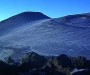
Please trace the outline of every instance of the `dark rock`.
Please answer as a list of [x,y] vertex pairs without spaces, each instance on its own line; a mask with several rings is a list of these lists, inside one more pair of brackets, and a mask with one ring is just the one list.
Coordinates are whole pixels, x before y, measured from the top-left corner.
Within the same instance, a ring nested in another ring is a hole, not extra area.
[[8,64],[1,61],[0,62],[0,75],[18,75],[17,66],[13,66]]
[[57,57],[57,58],[59,65],[61,65],[63,67],[71,67],[72,69],[72,66],[73,68],[72,63],[70,59],[67,55],[63,54]]
[[24,72],[24,71],[28,71],[29,69],[40,68],[47,62],[47,59],[45,57],[33,52],[32,52],[26,56],[22,61],[22,63],[19,68],[20,68],[20,70]]
[[81,69],[84,68],[82,69],[86,68],[87,59],[84,57],[78,56],[80,57],[74,58],[71,59],[74,67],[75,68]]

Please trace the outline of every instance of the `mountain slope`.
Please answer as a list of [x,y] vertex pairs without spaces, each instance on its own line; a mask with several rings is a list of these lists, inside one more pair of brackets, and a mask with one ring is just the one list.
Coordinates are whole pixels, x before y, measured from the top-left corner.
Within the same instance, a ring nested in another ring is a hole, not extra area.
[[0,30],[1,34],[4,33],[5,33],[5,30],[7,32],[13,29],[14,28],[18,27],[31,22],[44,19],[49,19],[51,18],[47,16],[40,12],[24,12],[22,13],[21,13],[12,17],[9,18],[1,22],[0,23]]
[[[90,15],[86,14],[80,14],[82,15],[76,14],[78,15],[71,15],[55,19],[50,19],[38,20],[31,23],[30,22],[25,24],[22,24],[24,25],[13,29],[11,33],[10,31],[9,33],[2,36],[0,36],[0,41],[1,49],[0,58],[6,59],[5,58],[11,55],[14,59],[16,56],[20,58],[20,57],[24,56],[24,54],[29,52],[32,51],[36,52],[40,54],[47,55],[52,55],[65,54],[73,56],[80,56],[78,55],[84,56],[90,59],[90,32]],[[23,48],[25,49],[22,49]]]

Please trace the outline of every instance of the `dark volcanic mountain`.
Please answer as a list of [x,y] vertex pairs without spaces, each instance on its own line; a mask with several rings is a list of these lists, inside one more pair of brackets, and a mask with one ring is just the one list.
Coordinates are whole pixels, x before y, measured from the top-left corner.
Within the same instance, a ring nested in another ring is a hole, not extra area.
[[[41,13],[33,12],[27,12],[20,14],[10,18],[0,23],[0,55],[0,59],[5,59],[10,56],[11,56],[15,59],[19,59],[25,55],[25,53],[27,53],[31,51],[38,52],[36,53],[47,55],[52,55],[65,54],[73,56],[84,56],[90,59],[90,32],[90,17],[89,13],[85,14],[81,14],[71,15],[59,18],[52,19],[46,16]],[[14,57],[18,56],[17,57],[17,58]]]
[[13,28],[18,27],[31,22],[34,21],[45,19],[49,19],[51,18],[47,16],[40,12],[25,12],[21,13],[12,17],[9,18],[5,20],[0,23],[0,32],[2,32],[6,31],[6,32],[11,30]]

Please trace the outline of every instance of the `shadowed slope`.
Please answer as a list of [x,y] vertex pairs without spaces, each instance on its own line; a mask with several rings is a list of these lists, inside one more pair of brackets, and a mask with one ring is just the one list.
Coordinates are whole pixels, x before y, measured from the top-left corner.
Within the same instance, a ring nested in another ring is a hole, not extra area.
[[6,31],[6,32],[10,31],[10,29],[21,26],[27,23],[33,22],[34,21],[46,19],[50,19],[51,18],[47,16],[40,12],[24,12],[22,13],[21,13],[12,17],[9,18],[1,22],[0,23],[0,32],[2,32]]

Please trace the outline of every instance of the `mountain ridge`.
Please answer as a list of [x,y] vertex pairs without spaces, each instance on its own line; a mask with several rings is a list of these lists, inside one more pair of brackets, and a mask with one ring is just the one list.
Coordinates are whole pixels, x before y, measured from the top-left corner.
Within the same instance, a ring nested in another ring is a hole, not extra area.
[[[12,29],[16,27],[22,26],[23,25],[27,23],[33,22],[38,20],[49,19],[51,18],[47,16],[40,12],[24,12],[19,14],[18,14],[9,18],[5,20],[0,22],[0,33],[1,31],[4,35],[3,31],[7,31],[7,32]],[[11,28],[11,29],[10,30],[10,28]]]
[[[26,11],[27,12],[23,12],[15,15],[6,19],[2,21],[0,21],[0,23],[4,22],[11,18],[18,16],[20,16],[25,15],[25,16],[29,15],[30,18],[31,14],[34,14],[32,16],[36,14],[38,14],[45,17],[46,18],[51,18],[47,16],[40,12],[38,12]],[[32,18],[32,17],[31,16],[31,18]]]

